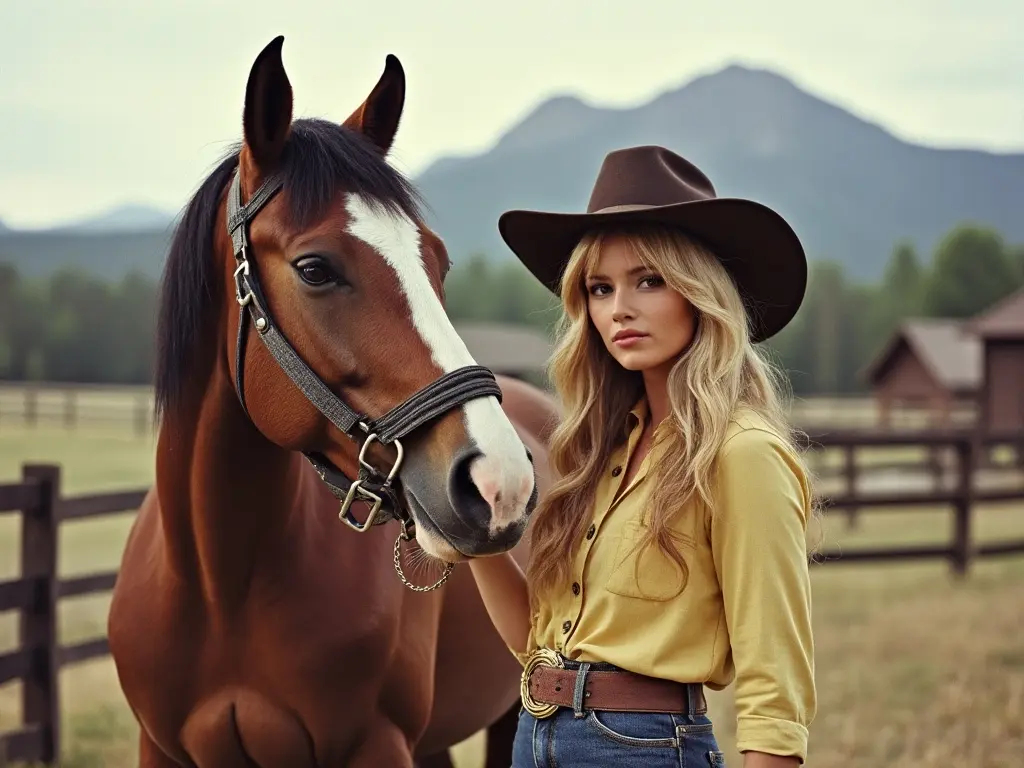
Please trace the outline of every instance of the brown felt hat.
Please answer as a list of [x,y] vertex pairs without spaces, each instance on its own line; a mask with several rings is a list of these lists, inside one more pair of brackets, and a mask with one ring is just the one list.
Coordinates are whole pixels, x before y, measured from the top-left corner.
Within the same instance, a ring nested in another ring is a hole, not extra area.
[[691,162],[660,146],[641,146],[614,151],[606,155],[593,188],[586,213],[562,213],[520,210],[507,211],[499,217],[498,228],[504,240],[523,263],[551,291],[558,293],[560,279],[571,252],[585,233],[600,226],[650,223],[679,228],[712,250],[731,274],[747,307],[754,343],[771,338],[791,321],[802,303],[807,283],[807,263],[802,245],[790,225],[777,213],[766,206],[750,200],[718,197],[710,180]]

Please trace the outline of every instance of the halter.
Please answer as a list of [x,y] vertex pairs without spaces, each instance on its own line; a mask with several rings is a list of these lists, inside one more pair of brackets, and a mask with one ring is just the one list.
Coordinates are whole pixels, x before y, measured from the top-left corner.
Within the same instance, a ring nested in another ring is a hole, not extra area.
[[[393,519],[401,523],[402,530],[395,546],[395,565],[403,583],[418,592],[436,588],[446,580],[453,566],[449,562],[441,579],[431,587],[415,587],[407,581],[398,563],[399,541],[413,538],[411,518],[392,484],[400,469],[405,454],[400,440],[447,412],[473,399],[492,396],[501,401],[502,394],[492,372],[484,366],[466,366],[444,374],[377,419],[356,412],[337,396],[301,358],[274,323],[252,264],[253,255],[248,233],[248,226],[258,213],[283,187],[283,181],[274,175],[266,179],[244,206],[241,200],[240,169],[236,169],[228,195],[227,225],[237,266],[234,272],[235,296],[240,309],[239,328],[237,339],[235,388],[243,409],[249,415],[244,396],[243,379],[245,343],[249,317],[263,343],[281,368],[319,411],[353,441],[360,443],[358,479],[352,481],[320,453],[302,452],[335,497],[342,501],[338,517],[356,531],[362,532]],[[393,445],[397,453],[393,466],[384,474],[366,461],[367,448],[375,441],[383,445]],[[370,503],[370,512],[361,524],[351,512],[351,506],[356,500]]]

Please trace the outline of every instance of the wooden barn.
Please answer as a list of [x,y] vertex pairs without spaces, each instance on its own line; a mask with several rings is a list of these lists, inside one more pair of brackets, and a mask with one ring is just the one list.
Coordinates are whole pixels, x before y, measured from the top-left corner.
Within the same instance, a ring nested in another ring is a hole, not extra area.
[[978,399],[981,428],[991,431],[1024,430],[1024,288],[994,305],[988,310],[972,318],[967,327],[979,340],[983,351],[982,378]]
[[951,425],[958,413],[972,409],[982,383],[983,369],[982,345],[977,336],[966,329],[963,322],[949,319],[917,319],[903,322],[877,357],[867,367],[865,374],[878,407],[880,424],[883,428],[891,426],[895,409],[927,412],[930,427]]

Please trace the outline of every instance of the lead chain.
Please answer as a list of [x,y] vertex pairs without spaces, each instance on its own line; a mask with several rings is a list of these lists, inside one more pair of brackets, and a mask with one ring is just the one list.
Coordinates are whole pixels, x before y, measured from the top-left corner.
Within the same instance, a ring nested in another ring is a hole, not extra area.
[[429,586],[417,586],[408,581],[402,569],[400,562],[400,546],[401,542],[405,537],[400,533],[396,540],[394,548],[394,566],[403,584],[412,590],[418,592],[426,592],[434,590],[441,586],[446,582],[454,568],[454,563],[446,563],[445,570],[437,582]]

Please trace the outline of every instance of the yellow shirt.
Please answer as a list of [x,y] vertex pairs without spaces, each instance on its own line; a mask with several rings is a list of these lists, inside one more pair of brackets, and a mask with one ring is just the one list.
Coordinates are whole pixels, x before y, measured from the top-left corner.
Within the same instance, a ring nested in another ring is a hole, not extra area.
[[645,457],[628,489],[615,500],[647,415],[645,400],[630,412],[630,436],[611,458],[596,493],[592,523],[574,559],[573,582],[543,604],[531,627],[528,650],[539,646],[556,649],[568,658],[584,661],[604,661],[641,674],[684,682],[700,682],[717,691],[735,681],[737,748],[806,759],[808,728],[816,709],[811,618],[811,599],[805,538],[811,499],[807,480],[783,441],[756,413],[740,412],[732,421],[718,460],[715,511],[698,501],[689,501],[672,524],[682,541],[689,576],[684,588],[680,569],[654,545],[642,551],[638,584],[633,575],[637,552],[629,552],[646,523],[640,518],[651,489],[646,475],[660,453],[657,444]]

